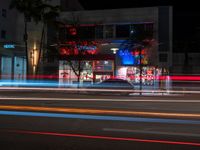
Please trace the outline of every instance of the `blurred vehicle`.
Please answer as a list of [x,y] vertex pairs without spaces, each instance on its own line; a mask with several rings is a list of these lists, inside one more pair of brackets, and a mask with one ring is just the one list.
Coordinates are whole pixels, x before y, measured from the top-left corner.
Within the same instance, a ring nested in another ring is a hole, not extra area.
[[96,91],[93,93],[101,92],[101,94],[111,94],[126,95],[130,95],[128,94],[133,93],[134,87],[129,81],[121,79],[109,79],[102,81],[102,82],[91,85],[86,88],[102,89],[104,90],[102,91]]

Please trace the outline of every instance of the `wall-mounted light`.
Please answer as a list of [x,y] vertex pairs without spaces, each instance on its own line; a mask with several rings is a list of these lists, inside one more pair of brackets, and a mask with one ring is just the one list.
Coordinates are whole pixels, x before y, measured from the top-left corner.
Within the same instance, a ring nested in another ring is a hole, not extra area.
[[113,51],[113,54],[116,54],[119,49],[120,48],[112,48],[109,50]]
[[36,70],[37,63],[38,57],[38,51],[35,43],[34,46],[32,50],[31,51],[31,55],[30,56],[32,63],[33,70],[33,74],[35,74]]

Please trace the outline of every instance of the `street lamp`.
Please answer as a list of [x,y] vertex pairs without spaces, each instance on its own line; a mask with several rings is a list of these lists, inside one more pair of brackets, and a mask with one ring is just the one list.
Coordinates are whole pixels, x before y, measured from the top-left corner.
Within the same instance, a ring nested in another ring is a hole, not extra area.
[[116,78],[116,64],[117,66],[116,62],[117,64],[117,59],[116,54],[119,49],[120,48],[111,48],[110,50],[112,51],[115,56],[114,65],[114,75]]

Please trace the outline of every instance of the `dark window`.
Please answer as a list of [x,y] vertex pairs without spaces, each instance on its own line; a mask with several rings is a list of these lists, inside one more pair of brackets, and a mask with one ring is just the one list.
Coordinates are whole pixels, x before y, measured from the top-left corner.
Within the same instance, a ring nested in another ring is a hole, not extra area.
[[97,27],[96,25],[95,32],[95,38],[98,39],[103,39],[103,26],[102,25],[98,25]]
[[95,26],[80,26],[78,27],[70,27],[64,28],[61,30],[60,31],[60,35],[62,35],[62,37],[67,39],[68,40],[76,40],[78,39],[83,40],[87,40],[94,39],[95,37]]
[[7,10],[6,9],[2,9],[2,16],[6,18],[7,16]]
[[168,60],[168,55],[166,54],[159,54],[159,61],[162,62],[167,62]]
[[119,38],[124,38],[129,37],[130,33],[130,25],[117,25],[116,28],[116,37]]
[[1,32],[1,37],[2,39],[6,39],[6,32],[7,31],[3,30]]
[[113,38],[113,35],[114,29],[113,25],[106,25],[105,28],[105,38]]
[[152,32],[153,30],[153,23],[148,23],[150,24],[145,24],[145,26],[144,27],[146,32]]
[[95,37],[95,27],[93,26],[82,26],[78,28],[78,32],[76,33],[78,33],[78,37],[81,39],[94,39]]
[[133,35],[137,42],[138,41],[142,41],[146,39],[152,39],[153,37],[153,24],[134,24],[132,25],[131,26],[131,30]]

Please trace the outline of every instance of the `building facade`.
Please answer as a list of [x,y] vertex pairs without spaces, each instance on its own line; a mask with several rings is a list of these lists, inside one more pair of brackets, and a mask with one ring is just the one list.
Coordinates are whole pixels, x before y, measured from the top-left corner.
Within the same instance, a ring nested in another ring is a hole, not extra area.
[[120,9],[104,10],[86,11],[66,12],[62,12],[59,21],[63,25],[60,25],[58,41],[60,43],[53,43],[52,36],[49,36],[49,45],[55,44],[60,53],[59,70],[59,78],[61,83],[71,83],[80,77],[80,81],[93,82],[98,82],[110,77],[115,76],[128,79],[135,84],[139,84],[140,75],[142,75],[143,85],[155,85],[158,76],[164,73],[167,73],[172,64],[172,7],[149,7],[145,8],[138,8]]
[[[18,80],[23,80],[27,78],[27,70],[26,58],[28,61],[29,74],[31,78],[31,76],[36,74],[36,68],[39,64],[39,68],[44,67],[42,62],[38,64],[39,54],[39,47],[40,47],[43,24],[39,22],[36,24],[33,20],[29,20],[27,24],[28,40],[28,58],[27,59],[24,40],[25,27],[24,22],[24,16],[15,9],[10,9],[9,7],[12,0],[7,0],[5,1],[0,1],[0,79],[13,80],[13,79]],[[69,11],[69,10],[82,9],[81,5],[77,1],[71,0],[53,0],[48,3],[55,6],[62,6],[62,10]],[[45,29],[45,35],[44,46],[46,49],[47,39],[47,33]],[[41,74],[43,73],[43,69],[40,69],[39,72]]]
[[[60,16],[57,21],[58,23],[58,28],[54,28],[47,26],[45,33],[45,48],[42,62],[40,63],[41,67],[40,74],[45,75],[58,75],[60,83],[74,83],[79,77],[81,82],[98,82],[114,76],[125,78],[136,84],[139,84],[140,75],[142,75],[143,85],[154,85],[157,77],[161,74],[167,73],[172,64],[172,7],[156,7],[136,8],[122,9],[102,10],[88,11],[84,10],[78,1],[70,0],[53,0],[51,4],[62,6],[62,11]],[[30,75],[35,75],[35,69],[38,64],[39,50],[42,28],[42,23],[37,24],[32,21],[28,22],[28,58],[26,58],[25,50],[24,38],[24,16],[15,10],[10,10],[9,5],[11,0],[4,2],[0,2],[0,8],[1,12],[0,21],[0,29],[1,35],[0,39],[1,79],[15,79],[22,80],[26,78],[26,59],[29,61],[29,71]],[[54,53],[58,53],[58,59],[54,59],[56,54]],[[52,59],[46,55],[53,55]]]
[[173,53],[173,66],[171,71],[173,75],[199,75],[200,73],[200,53],[193,53],[189,52],[187,53]]
[[26,63],[24,55],[24,46],[21,41],[19,33],[20,33],[18,29],[20,28],[18,22],[19,15],[17,11],[15,10],[9,10],[10,0],[6,0],[8,1],[1,1],[0,4],[0,79],[5,80],[15,79],[22,80],[26,78]]

